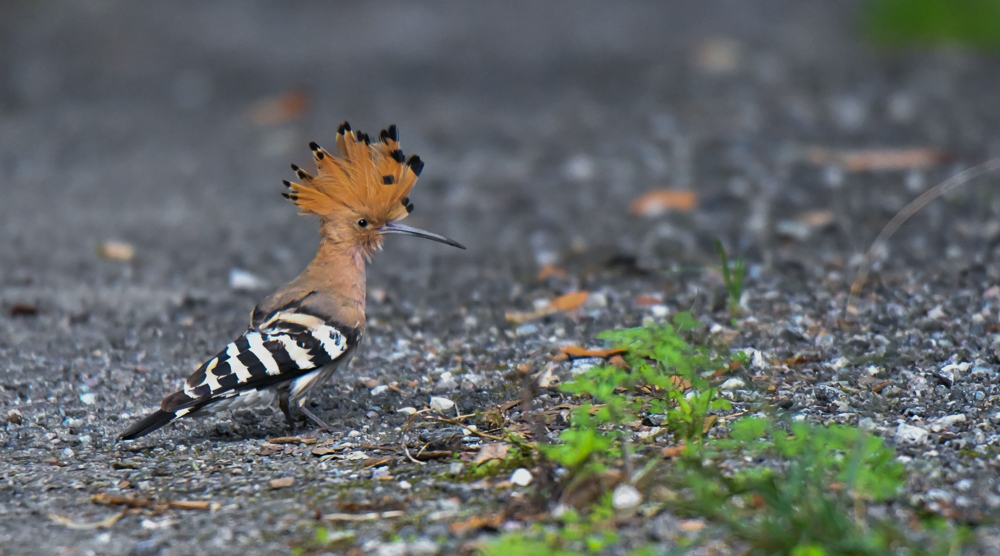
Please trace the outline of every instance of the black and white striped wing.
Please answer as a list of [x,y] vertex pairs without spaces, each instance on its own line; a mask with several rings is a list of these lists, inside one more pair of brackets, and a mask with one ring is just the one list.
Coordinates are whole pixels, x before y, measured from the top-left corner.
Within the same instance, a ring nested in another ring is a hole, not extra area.
[[187,380],[182,391],[174,393],[163,400],[160,410],[137,423],[120,436],[123,440],[137,438],[155,430],[180,417],[202,411],[211,411],[268,405],[275,399],[275,387],[288,383],[290,399],[298,399],[312,385],[322,368],[342,358],[356,342],[352,331],[329,324],[319,317],[295,311],[279,311],[270,315],[197,369]]
[[307,376],[344,355],[348,348],[348,338],[341,330],[312,315],[294,312],[278,312],[259,325],[257,329],[251,329],[198,369],[186,381],[183,392],[197,406],[214,399],[221,400],[245,395],[252,396],[257,391]]

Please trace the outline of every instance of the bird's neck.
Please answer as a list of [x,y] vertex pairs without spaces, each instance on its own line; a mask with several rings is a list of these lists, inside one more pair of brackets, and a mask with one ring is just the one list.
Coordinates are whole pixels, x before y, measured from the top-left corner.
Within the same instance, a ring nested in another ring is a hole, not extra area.
[[345,247],[343,243],[334,242],[324,238],[319,245],[319,251],[301,275],[312,283],[322,285],[323,293],[333,297],[347,308],[353,308],[359,311],[363,321],[365,310],[365,261],[364,252],[361,247]]

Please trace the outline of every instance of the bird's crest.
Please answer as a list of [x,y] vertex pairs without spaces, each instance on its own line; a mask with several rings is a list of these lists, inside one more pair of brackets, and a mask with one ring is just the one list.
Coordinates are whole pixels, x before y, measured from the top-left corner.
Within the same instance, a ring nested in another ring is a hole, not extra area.
[[314,177],[292,163],[292,167],[301,183],[283,182],[290,190],[283,194],[300,208],[302,214],[312,214],[326,220],[341,212],[363,210],[382,216],[387,223],[405,218],[414,208],[408,197],[423,168],[423,162],[415,155],[406,160],[399,146],[396,126],[392,125],[381,132],[377,140],[373,142],[367,134],[353,131],[346,121],[338,129],[336,144],[340,156],[333,156],[315,143],[310,143],[318,174]]

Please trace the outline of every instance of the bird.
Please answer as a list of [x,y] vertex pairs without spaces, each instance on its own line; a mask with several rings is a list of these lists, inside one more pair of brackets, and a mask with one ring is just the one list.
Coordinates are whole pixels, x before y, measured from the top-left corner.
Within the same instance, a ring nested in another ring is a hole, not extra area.
[[306,396],[340,370],[346,369],[364,335],[366,326],[366,266],[387,235],[398,234],[420,237],[465,250],[464,246],[449,238],[398,223],[415,210],[409,196],[425,164],[416,154],[406,159],[400,147],[396,125],[384,129],[374,141],[366,134],[354,131],[346,120],[336,131],[337,157],[313,142],[309,144],[317,170],[315,177],[294,164],[290,165],[299,182],[282,181],[287,190],[281,194],[297,206],[302,215],[319,217],[321,238],[317,254],[300,275],[255,306],[246,332],[196,369],[185,382],[182,389],[163,398],[160,408],[132,425],[119,436],[118,440],[134,440],[157,430],[180,418],[201,416],[225,410],[277,406],[284,415],[288,428],[295,429],[290,407],[295,406],[323,430],[331,428],[305,407]]

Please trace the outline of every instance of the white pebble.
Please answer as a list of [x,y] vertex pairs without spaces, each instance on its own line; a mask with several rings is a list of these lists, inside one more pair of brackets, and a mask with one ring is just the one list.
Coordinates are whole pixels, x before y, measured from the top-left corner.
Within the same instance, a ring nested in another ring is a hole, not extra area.
[[92,405],[96,403],[96,394],[92,393],[83,393],[85,394],[80,394],[79,398],[84,404],[88,405]]
[[531,473],[528,469],[523,468],[519,468],[511,475],[510,480],[513,484],[520,486],[525,486],[529,485],[533,481],[533,477]]
[[735,377],[727,380],[721,385],[721,390],[733,390],[742,388],[746,386],[745,382],[741,379]]
[[928,438],[929,432],[919,427],[913,426],[906,423],[900,423],[898,426],[895,437],[900,440],[916,443],[924,443]]
[[267,286],[267,283],[253,274],[247,271],[239,269],[230,269],[229,283],[230,287],[235,290],[256,290]]
[[630,509],[639,505],[642,500],[642,496],[634,486],[626,484],[620,484],[614,489],[612,497],[612,504],[615,509],[620,510]]
[[401,490],[408,490],[412,488],[412,484],[407,481],[403,480],[399,481],[398,485]]
[[412,415],[418,412],[416,409],[412,407],[405,407],[397,409],[397,412],[409,415]]
[[963,414],[955,414],[939,418],[930,424],[930,429],[934,432],[941,432],[950,429],[956,422],[965,422],[967,417]]
[[530,335],[537,333],[538,329],[537,325],[531,324],[526,324],[519,327],[515,329],[515,335],[520,337]]
[[75,452],[71,449],[67,447],[62,452],[63,456],[70,458],[74,456]]
[[441,412],[447,411],[455,406],[455,403],[451,400],[447,398],[434,396],[430,398],[430,407],[435,410]]
[[373,396],[377,396],[382,394],[386,392],[389,388],[387,385],[380,385],[373,388],[369,393]]

